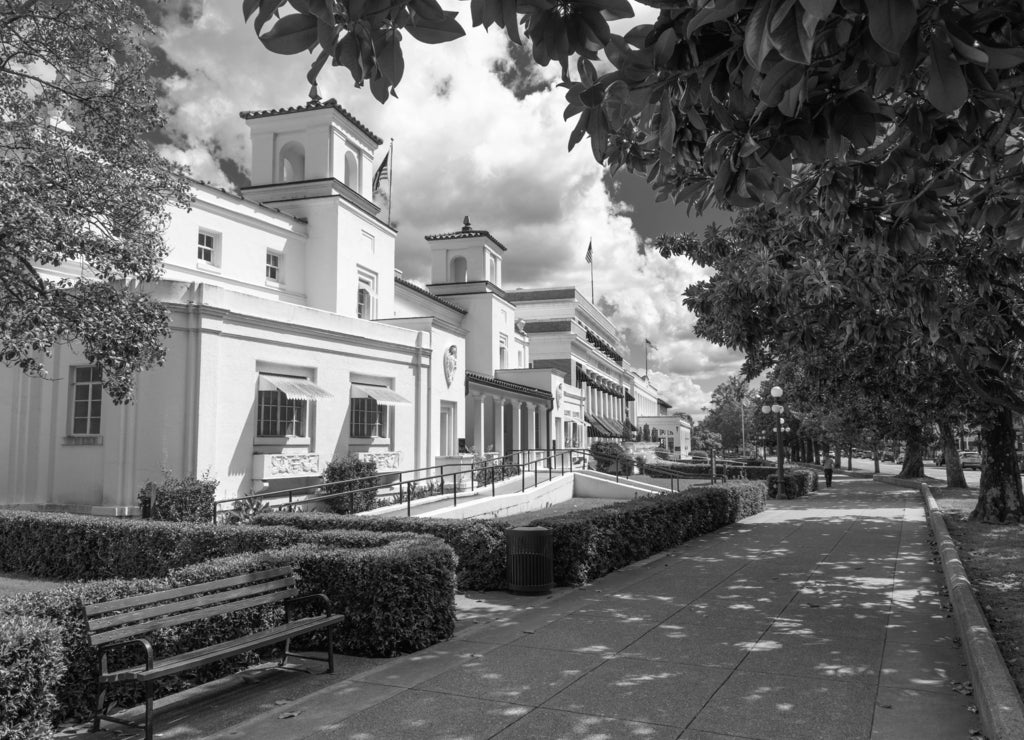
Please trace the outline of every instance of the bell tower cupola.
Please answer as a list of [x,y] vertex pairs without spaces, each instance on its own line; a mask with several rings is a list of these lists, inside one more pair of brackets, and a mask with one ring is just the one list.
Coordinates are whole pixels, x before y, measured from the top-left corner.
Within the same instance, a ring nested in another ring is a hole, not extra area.
[[502,254],[508,250],[487,231],[473,228],[469,216],[465,216],[461,230],[445,234],[429,235],[425,237],[430,247],[432,260],[431,281],[432,285],[467,283],[489,283],[498,289],[502,288]]

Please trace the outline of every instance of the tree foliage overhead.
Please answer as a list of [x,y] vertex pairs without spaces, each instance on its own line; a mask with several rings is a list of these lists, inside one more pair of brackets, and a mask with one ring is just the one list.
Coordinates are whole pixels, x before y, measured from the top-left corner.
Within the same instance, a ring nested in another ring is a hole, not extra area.
[[85,3],[21,0],[0,0],[0,361],[32,374],[45,374],[44,361],[57,344],[76,343],[89,361],[101,367],[104,386],[116,402],[132,398],[134,374],[162,360],[167,313],[129,283],[156,279],[166,252],[163,237],[168,202],[188,206],[188,191],[180,170],[155,154],[143,134],[163,124],[153,88],[147,79],[148,55],[143,36],[149,29],[141,12],[131,0],[101,0]]

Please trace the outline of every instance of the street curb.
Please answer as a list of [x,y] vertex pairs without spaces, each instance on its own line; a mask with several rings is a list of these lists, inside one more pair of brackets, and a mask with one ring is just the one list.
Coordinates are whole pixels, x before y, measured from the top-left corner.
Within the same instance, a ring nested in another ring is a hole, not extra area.
[[1024,705],[976,597],[941,512],[927,483],[902,479],[892,479],[902,485],[917,485],[924,498],[929,521],[940,556],[948,593],[972,680],[973,690],[983,729],[988,740],[1018,740],[1024,737]]

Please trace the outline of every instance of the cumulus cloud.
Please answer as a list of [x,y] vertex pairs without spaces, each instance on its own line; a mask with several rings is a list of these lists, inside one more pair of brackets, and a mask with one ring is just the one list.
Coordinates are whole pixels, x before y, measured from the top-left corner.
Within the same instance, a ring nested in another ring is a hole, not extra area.
[[[631,204],[619,200],[601,166],[594,161],[586,140],[569,153],[566,145],[574,121],[563,121],[564,97],[558,87],[558,64],[540,69],[511,53],[501,29],[471,29],[467,4],[448,1],[468,30],[466,38],[440,46],[427,46],[405,37],[406,73],[395,98],[380,106],[367,89],[357,90],[347,69],[326,67],[320,77],[320,94],[332,97],[386,141],[376,154],[378,164],[393,137],[391,219],[398,225],[397,264],[410,279],[429,283],[429,253],[423,235],[458,230],[467,214],[475,228],[488,230],[508,248],[503,265],[506,288],[577,285],[586,296],[590,290],[590,267],[583,259],[589,241],[594,240],[594,295],[623,332],[636,366],[643,368],[643,339],[648,338],[660,348],[651,355],[652,374],[664,399],[689,412],[697,412],[715,386],[738,366],[740,360],[693,337],[693,319],[681,305],[682,290],[705,273],[684,259],[665,260],[636,253],[641,239],[633,223]],[[161,19],[161,47],[169,72],[163,83],[169,112],[167,138],[160,151],[190,167],[195,178],[223,186],[247,171],[250,153],[248,131],[238,111],[303,105],[307,98],[305,74],[312,57],[305,54],[287,57],[268,53],[242,21],[239,2],[197,3],[182,0],[168,3]]]

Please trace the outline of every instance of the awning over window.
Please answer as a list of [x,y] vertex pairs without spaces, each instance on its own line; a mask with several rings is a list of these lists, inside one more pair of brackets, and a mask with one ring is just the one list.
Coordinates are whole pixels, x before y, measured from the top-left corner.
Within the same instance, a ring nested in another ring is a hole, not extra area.
[[593,428],[594,432],[593,436],[617,438],[621,438],[624,436],[621,422],[595,415],[585,414],[585,421]]
[[318,399],[331,398],[332,394],[309,380],[296,377],[262,374],[259,377],[259,390],[263,391],[272,390],[277,390],[281,392],[290,400],[299,400],[314,401]]
[[401,405],[411,405],[410,401],[398,393],[386,387],[380,386],[361,384],[352,384],[352,398],[372,398],[379,404],[392,406]]

